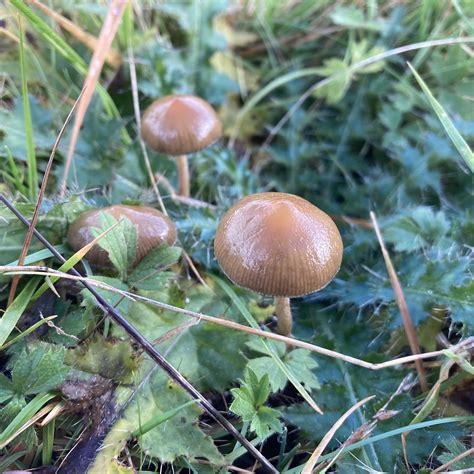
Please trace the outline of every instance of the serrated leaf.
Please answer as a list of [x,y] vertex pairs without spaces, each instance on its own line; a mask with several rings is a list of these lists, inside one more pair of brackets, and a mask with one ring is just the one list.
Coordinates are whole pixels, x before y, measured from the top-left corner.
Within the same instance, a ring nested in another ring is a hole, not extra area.
[[[286,345],[282,343],[272,341],[282,360],[295,375],[299,381],[309,390],[318,389],[320,385],[314,372],[318,365],[312,356],[310,351],[302,349],[296,349],[286,352]],[[249,359],[248,367],[253,370],[258,377],[262,377],[266,373],[268,376],[272,391],[282,390],[287,384],[287,378],[275,364],[273,364],[271,358],[266,356]],[[257,340],[253,339],[246,345],[252,350],[258,352],[262,352],[261,348]]]
[[343,61],[337,58],[334,58],[325,60],[323,67],[318,69],[320,74],[325,77],[334,77],[331,82],[316,90],[314,94],[317,97],[325,98],[329,104],[336,104],[343,98],[351,83],[351,72],[349,66]]
[[241,417],[243,421],[251,422],[250,429],[255,432],[259,438],[264,439],[273,433],[281,431],[281,424],[278,419],[280,414],[278,411],[263,405],[266,401],[270,393],[270,386],[267,374],[260,378],[250,369],[246,369],[245,376],[240,387],[230,390],[234,398],[229,410]]
[[[177,457],[183,456],[192,462],[198,458],[206,458],[213,466],[220,466],[224,465],[224,460],[210,437],[201,430],[197,422],[201,411],[195,404],[182,409],[177,416],[173,417],[144,434],[138,437],[138,442],[142,450],[150,456],[158,459],[162,462],[174,462]],[[124,418],[131,427],[135,429],[148,420],[151,414],[157,415],[184,404],[189,400],[189,395],[171,381],[161,372],[157,372],[142,390],[124,413]]]
[[253,418],[250,427],[250,429],[254,431],[260,439],[264,439],[271,435],[271,434],[280,432],[282,428],[282,424],[279,420],[280,413],[279,411],[266,406],[261,406]]
[[164,274],[160,273],[163,269],[172,265],[178,261],[182,253],[182,249],[178,247],[170,247],[163,245],[152,250],[138,265],[129,276],[128,281],[130,285],[140,289],[152,289],[166,282],[173,274],[169,273]]
[[[135,258],[137,241],[137,228],[128,218],[122,217],[119,224],[101,239],[98,243],[100,247],[104,249],[107,253],[111,262],[121,275],[122,279],[126,278],[127,273]],[[94,237],[98,237],[102,233],[106,231],[116,224],[117,220],[111,215],[106,212],[101,212],[100,217],[101,227],[92,229],[92,233]]]
[[3,374],[0,374],[0,403],[2,403],[13,397],[15,395],[15,391],[12,384],[11,380]]
[[30,395],[48,391],[60,384],[65,378],[70,369],[64,363],[66,349],[61,346],[55,346],[44,343],[39,343],[30,348],[23,348],[19,356],[14,359],[14,364],[12,368],[12,386],[17,393],[25,395]]

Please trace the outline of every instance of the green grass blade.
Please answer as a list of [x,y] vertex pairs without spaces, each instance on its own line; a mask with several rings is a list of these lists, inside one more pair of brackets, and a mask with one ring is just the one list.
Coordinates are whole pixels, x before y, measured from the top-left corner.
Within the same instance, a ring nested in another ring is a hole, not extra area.
[[442,106],[436,99],[424,81],[409,62],[408,65],[413,73],[418,83],[425,94],[430,104],[440,121],[454,145],[464,160],[471,171],[474,172],[474,155],[468,144],[457,130],[447,113]]
[[19,53],[20,61],[21,85],[26,139],[27,161],[28,194],[32,201],[36,199],[38,188],[38,181],[37,166],[35,150],[33,139],[33,130],[30,106],[28,91],[25,52],[25,39],[24,30],[21,19],[19,19],[19,30],[20,34]]
[[[309,394],[303,386],[297,379],[293,373],[288,369],[272,345],[260,338],[260,342],[268,354],[272,358],[288,379],[294,386],[309,405],[317,411],[317,406]],[[260,329],[257,323],[240,299],[229,285],[217,276],[212,275],[211,277],[223,290],[229,297],[247,321],[250,326],[256,329]]]
[[50,393],[45,394],[38,394],[26,405],[10,423],[0,435],[0,448],[3,448],[10,438],[44,406],[49,401],[57,396]]
[[[366,439],[347,446],[341,450],[336,450],[320,457],[318,461],[320,462],[332,459],[338,454],[341,455],[362,447],[385,439],[391,437],[396,436],[416,430],[449,423],[459,423],[465,421],[474,421],[474,416],[463,416],[459,417],[453,417],[430,420],[425,422],[409,425],[386,432]],[[300,473],[304,466],[303,464],[286,472],[289,474],[295,474]]]
[[191,400],[173,409],[161,414],[159,414],[153,417],[138,428],[132,433],[132,437],[137,437],[146,433],[157,426],[172,418],[183,409],[197,402],[195,400]]
[[13,177],[12,183],[15,187],[17,191],[18,191],[25,196],[27,195],[27,191],[23,184],[23,181],[17,167],[12,154],[8,146],[5,146],[6,154],[11,173],[12,179]]
[[[73,267],[82,260],[82,259],[92,247],[98,243],[100,239],[101,239],[105,236],[112,230],[119,225],[121,221],[118,221],[103,232],[82,248],[75,253],[65,262],[61,265],[58,271],[66,273]],[[32,301],[35,301],[57,281],[59,280],[60,276],[47,276],[47,281],[42,284],[41,286],[32,297]]]
[[29,303],[38,283],[38,279],[31,279],[7,309],[0,320],[0,346],[3,345],[10,335],[21,316]]
[[[81,74],[84,76],[87,74],[88,68],[87,64],[77,52],[42,19],[37,15],[21,0],[10,0],[10,4],[24,16],[38,33],[60,54]],[[106,112],[112,117],[121,117],[114,102],[104,87],[97,83],[97,90],[100,96]]]
[[55,420],[53,420],[43,427],[43,432],[42,455],[42,464],[45,466],[50,465],[52,461],[53,449],[55,429]]
[[37,329],[40,326],[56,318],[58,316],[54,315],[51,315],[53,316],[46,317],[38,321],[24,331],[22,332],[18,335],[11,339],[0,347],[0,351],[3,351]]
[[[29,255],[25,258],[24,265],[29,265],[48,258],[52,257],[54,255],[47,249],[43,249]],[[66,246],[61,244],[53,247],[60,253],[62,253],[66,250]],[[18,266],[20,261],[16,260],[6,265],[9,266]]]

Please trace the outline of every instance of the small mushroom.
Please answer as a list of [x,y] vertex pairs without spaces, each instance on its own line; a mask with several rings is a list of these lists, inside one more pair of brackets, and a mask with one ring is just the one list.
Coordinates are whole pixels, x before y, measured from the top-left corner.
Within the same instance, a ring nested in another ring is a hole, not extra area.
[[[95,239],[91,228],[101,228],[100,212],[106,212],[118,220],[122,217],[128,218],[137,228],[136,252],[132,267],[136,266],[152,249],[164,243],[171,246],[176,242],[177,233],[175,225],[169,218],[159,211],[150,207],[142,206],[114,205],[106,208],[90,210],[82,214],[73,222],[68,231],[67,239],[73,249],[77,251]],[[87,258],[90,262],[98,267],[108,267],[112,265],[106,251],[97,244],[87,253]]]
[[271,192],[255,194],[244,198],[227,211],[219,224],[214,243],[215,255],[223,271],[229,279],[239,286],[266,295],[275,296],[275,312],[278,318],[277,332],[284,335],[291,335],[292,317],[289,298],[302,296],[320,290],[330,282],[339,270],[342,258],[343,244],[337,227],[328,215],[301,197],[286,193]]
[[188,162],[186,155],[200,150],[210,145],[220,137],[222,132],[222,125],[214,109],[203,99],[190,95],[173,95],[164,97],[155,101],[146,109],[141,122],[141,133],[142,137],[149,147],[158,152],[175,156],[177,161],[179,182],[179,195],[190,197],[190,183]]

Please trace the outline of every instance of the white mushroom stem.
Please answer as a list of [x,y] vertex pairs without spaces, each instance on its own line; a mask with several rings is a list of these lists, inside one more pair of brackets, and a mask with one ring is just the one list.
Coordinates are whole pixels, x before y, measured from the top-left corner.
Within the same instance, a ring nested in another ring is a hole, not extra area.
[[190,197],[190,176],[189,171],[188,160],[186,155],[177,155],[176,158],[178,170],[178,174],[179,184],[178,194],[185,197]]
[[277,325],[276,332],[281,335],[287,336],[291,336],[292,326],[292,315],[290,305],[290,299],[286,297],[275,297],[275,313],[277,317]]

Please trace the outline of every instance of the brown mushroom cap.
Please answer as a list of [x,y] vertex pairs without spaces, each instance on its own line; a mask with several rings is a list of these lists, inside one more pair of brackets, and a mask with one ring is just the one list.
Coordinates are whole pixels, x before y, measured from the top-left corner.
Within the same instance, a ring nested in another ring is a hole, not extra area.
[[[105,212],[111,215],[117,220],[123,216],[129,219],[137,227],[137,242],[135,258],[132,266],[136,266],[152,249],[164,243],[172,246],[176,241],[176,227],[172,221],[158,210],[143,206],[114,205],[106,208],[90,210],[80,215],[69,228],[67,238],[75,252],[91,242],[94,238],[91,228],[101,228],[100,213]],[[92,263],[100,267],[108,267],[112,265],[106,251],[97,244],[87,253],[87,259]]]
[[222,132],[222,125],[214,109],[203,99],[190,95],[175,95],[164,97],[155,101],[146,109],[141,122],[141,134],[145,142],[156,151],[176,156],[195,152],[210,145],[220,137]]
[[232,207],[223,217],[218,227],[214,244],[215,253],[218,261],[224,272],[235,284],[262,294],[283,297],[296,297],[317,291],[327,285],[339,270],[342,258],[343,244],[337,227],[328,215],[301,197],[284,193],[271,192],[255,194],[244,198]]

